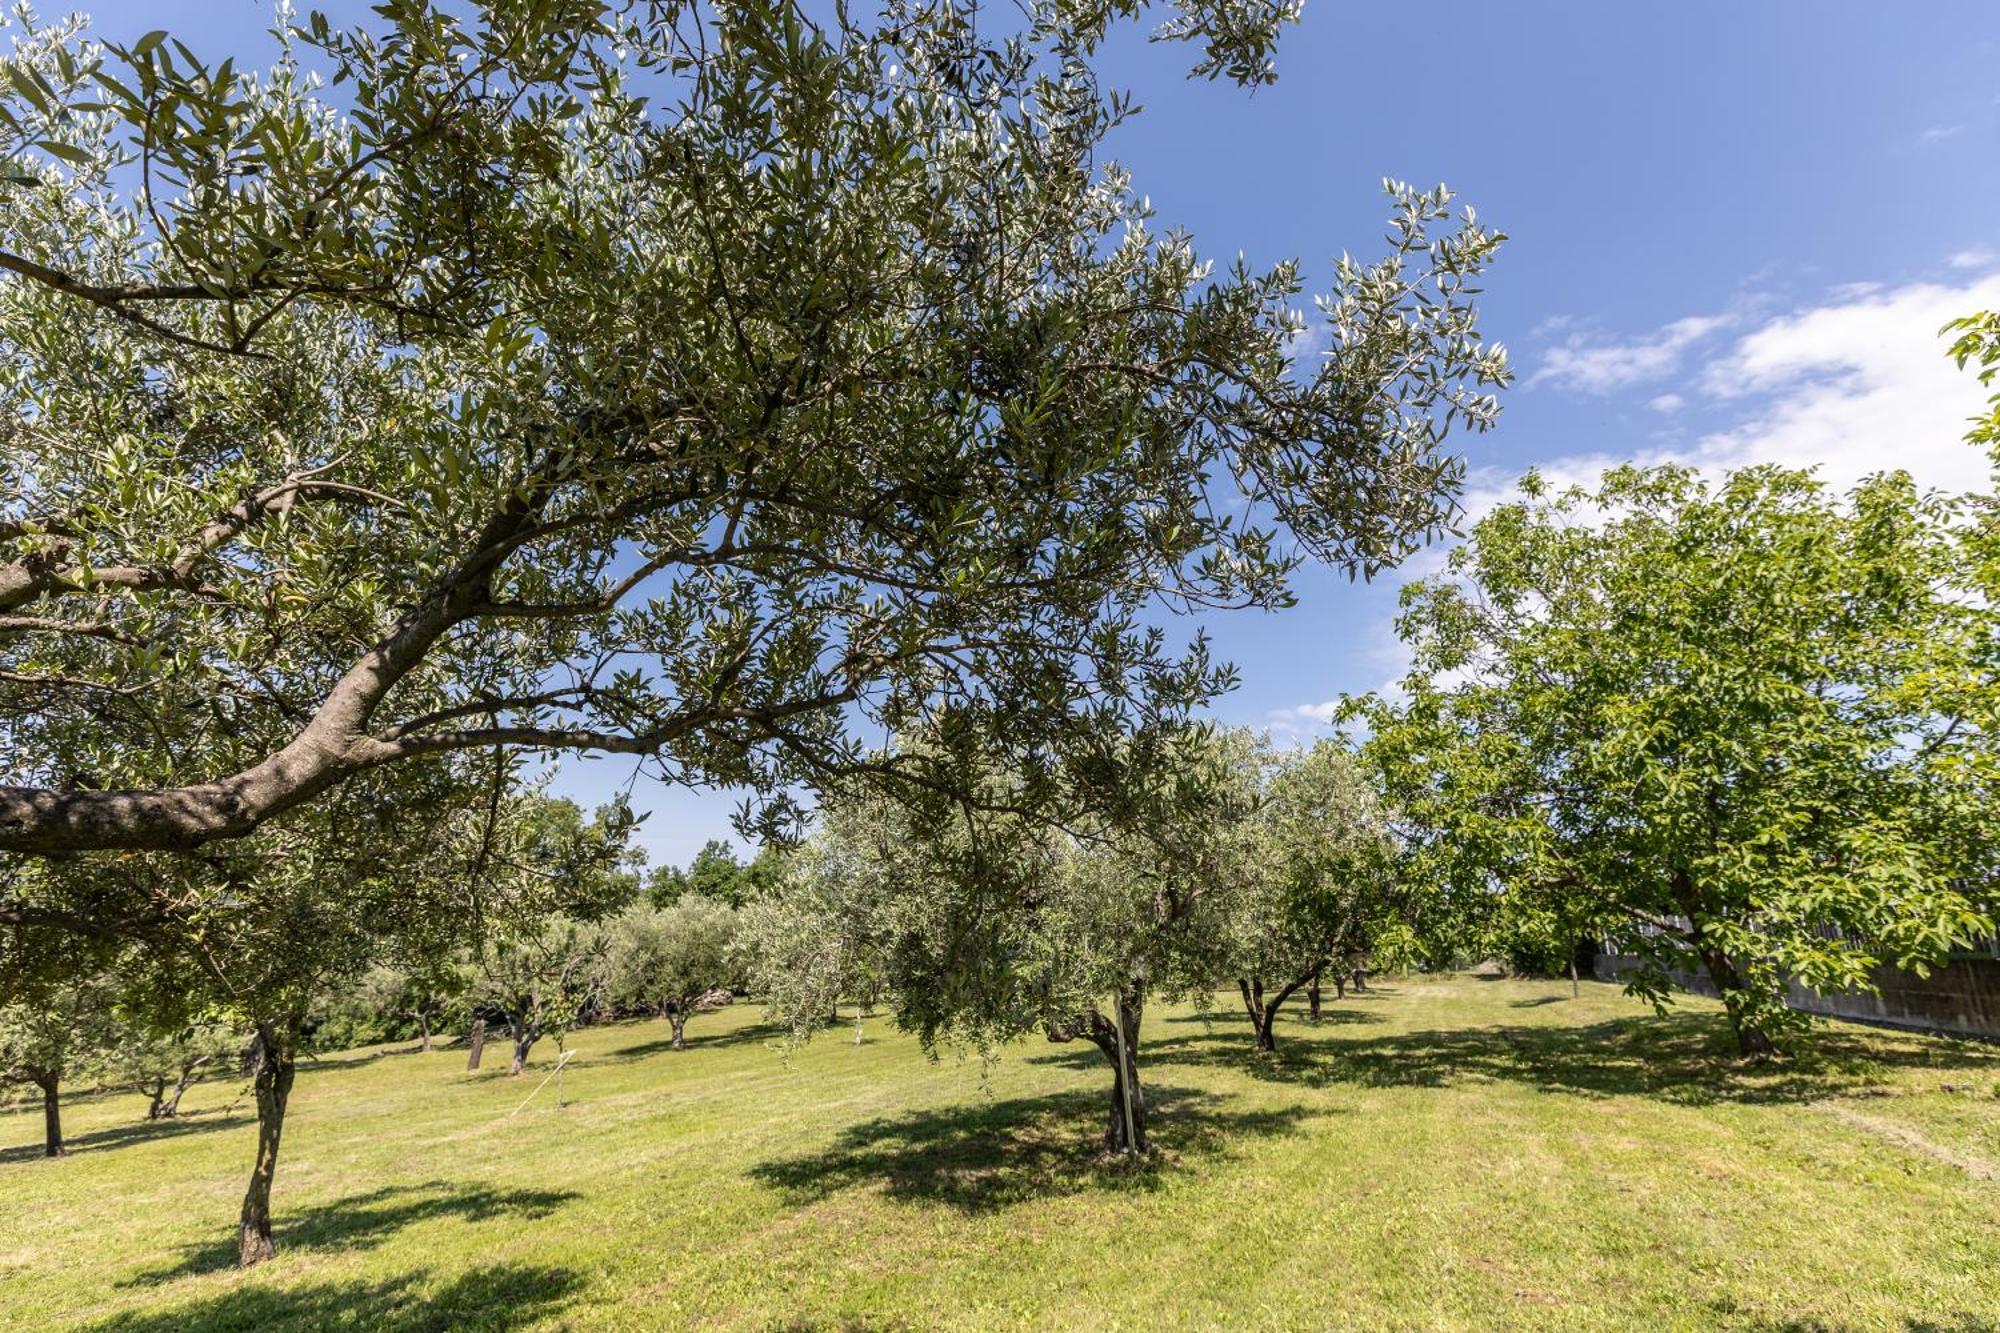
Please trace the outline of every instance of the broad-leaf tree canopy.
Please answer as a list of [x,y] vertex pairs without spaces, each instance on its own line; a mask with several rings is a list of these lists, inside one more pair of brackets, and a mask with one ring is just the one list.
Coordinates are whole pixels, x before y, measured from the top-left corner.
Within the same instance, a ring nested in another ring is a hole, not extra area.
[[1988,784],[1963,753],[1985,743],[1959,710],[1979,689],[1988,610],[1965,591],[1956,507],[1893,474],[1865,482],[1843,501],[1806,473],[1752,468],[1712,485],[1684,468],[1608,472],[1600,488],[1547,495],[1531,476],[1523,497],[1481,520],[1444,575],[1406,589],[1400,629],[1415,658],[1402,702],[1373,704],[1368,751],[1403,818],[1417,867],[1473,914],[1509,895],[1565,921],[1600,924],[1617,949],[1643,961],[1631,984],[1660,999],[1675,972],[1704,973],[1725,998],[1745,1049],[1760,1049],[1791,1017],[1781,1003],[1789,982],[1825,992],[1865,984],[1878,960],[1919,969],[1994,925]]
[[[1460,475],[1445,432],[1489,423],[1505,358],[1478,338],[1471,297],[1499,238],[1434,193],[1395,186],[1388,253],[1378,264],[1342,261],[1319,307],[1325,354],[1294,364],[1306,299],[1297,265],[1212,267],[1186,236],[1152,229],[1142,195],[1103,150],[1130,103],[1100,87],[1092,61],[1107,28],[1144,8],[1044,0],[996,32],[969,5],[889,3],[876,15],[760,0],[706,7],[665,0],[529,0],[460,6],[389,0],[370,27],[340,32],[316,14],[285,31],[283,60],[263,73],[159,34],[106,50],[72,24],[22,32],[0,85],[0,851],[188,848],[244,834],[362,772],[422,757],[500,746],[640,755],[668,778],[780,791],[874,765],[868,746],[944,714],[1038,774],[1059,765],[1073,742],[1181,711],[1228,683],[1228,672],[1157,632],[1163,608],[1282,605],[1297,559],[1377,571],[1449,518]],[[1261,83],[1291,6],[1256,0],[1181,0],[1161,34],[1196,43],[1198,74]]]

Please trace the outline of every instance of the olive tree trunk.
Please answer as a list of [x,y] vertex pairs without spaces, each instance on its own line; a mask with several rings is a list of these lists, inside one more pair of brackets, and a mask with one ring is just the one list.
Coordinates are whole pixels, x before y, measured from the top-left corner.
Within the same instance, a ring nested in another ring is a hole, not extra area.
[[1239,979],[1239,988],[1254,1031],[1256,1049],[1265,1052],[1275,1052],[1275,1019],[1283,1004],[1290,996],[1310,982],[1316,974],[1316,970],[1297,977],[1277,992],[1273,998],[1266,1000],[1261,978]]
[[296,1022],[291,1020],[280,1023],[260,1022],[258,1028],[262,1057],[253,1082],[258,1113],[258,1140],[256,1160],[243,1203],[239,1228],[239,1266],[247,1268],[270,1258],[276,1252],[272,1240],[270,1195],[277,1165],[285,1114],[295,1075]]
[[63,1156],[66,1152],[61,1122],[60,1097],[60,1071],[45,1069],[28,1069],[28,1078],[43,1092],[45,1156],[51,1158]]
[[1050,1024],[1045,1033],[1051,1042],[1066,1042],[1082,1038],[1096,1045],[1112,1068],[1113,1078],[1102,1145],[1105,1152],[1142,1154],[1148,1151],[1146,1104],[1138,1066],[1139,1035],[1145,996],[1136,987],[1119,996],[1115,1018],[1093,1009],[1071,1020]]
[[677,1051],[685,1050],[685,1029],[689,1014],[689,1005],[684,1001],[671,1001],[663,1007],[663,1014],[670,1023],[671,1033],[670,1049]]
[[178,1108],[185,1093],[200,1076],[201,1071],[209,1062],[210,1057],[205,1056],[183,1066],[171,1094],[160,1108],[160,1118],[172,1118],[178,1116]]

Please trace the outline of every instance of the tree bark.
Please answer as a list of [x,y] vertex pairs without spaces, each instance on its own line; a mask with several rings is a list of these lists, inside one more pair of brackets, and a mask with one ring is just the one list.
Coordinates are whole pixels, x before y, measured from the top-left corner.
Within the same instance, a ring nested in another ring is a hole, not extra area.
[[1353,971],[1353,987],[1357,993],[1367,993],[1366,976],[1366,969],[1357,966]]
[[258,1029],[264,1051],[254,1083],[258,1114],[258,1143],[256,1160],[242,1207],[239,1229],[239,1267],[250,1267],[273,1256],[270,1197],[277,1164],[284,1119],[295,1074],[295,1020],[278,1023],[259,1022]]
[[519,1076],[523,1072],[527,1058],[536,1039],[534,1034],[522,1024],[516,1023],[512,1025],[510,1034],[513,1046],[512,1060],[509,1072],[510,1076]]
[[1569,976],[1572,983],[1572,995],[1574,999],[1580,997],[1580,984],[1576,962],[1573,955],[1569,963]]
[[149,1106],[146,1118],[149,1122],[159,1120],[167,1114],[165,1110],[167,1080],[163,1075],[154,1079],[149,1083],[141,1083],[137,1090],[149,1097]]
[[203,1057],[182,1067],[179,1077],[171,1096],[166,1101],[161,1111],[161,1118],[172,1118],[178,1116],[178,1108],[184,1094],[197,1078],[201,1070],[209,1061],[209,1057]]
[[[1115,1021],[1093,1013],[1093,1037],[1114,1070],[1103,1149],[1106,1153],[1145,1154],[1148,1149],[1145,1099],[1138,1066],[1138,1041],[1143,1012],[1143,996],[1133,991],[1118,997],[1119,1014]],[[1122,1024],[1122,1037],[1114,1022]]]
[[[1144,1005],[1144,995],[1135,986],[1118,999],[1118,1019],[1109,1018],[1094,1008],[1066,1022],[1049,1024],[1046,1035],[1050,1041],[1061,1043],[1083,1038],[1097,1046],[1114,1072],[1108,1108],[1108,1121],[1101,1145],[1106,1153],[1148,1152],[1146,1106],[1138,1066],[1139,1037]],[[1122,1042],[1118,1023],[1124,1025]]]
[[1701,925],[1700,898],[1691,875],[1683,869],[1673,872],[1672,889],[1674,899],[1688,923],[1687,939],[1702,962],[1724,1005],[1741,1056],[1768,1055],[1776,1050],[1769,1036],[1748,1019],[1745,1013],[1747,992],[1733,963],[1723,950],[1711,946]]
[[1763,1056],[1775,1053],[1775,1045],[1767,1034],[1745,1015],[1747,992],[1732,962],[1720,950],[1700,949],[1705,968],[1723,1001],[1740,1056]]
[[1310,1018],[1315,1022],[1320,1020],[1322,1007],[1322,992],[1321,969],[1316,967],[1312,973],[1307,992]]
[[486,1030],[486,1022],[482,1017],[472,1021],[469,1034],[469,1054],[467,1066],[468,1072],[479,1069],[484,1045]]
[[61,1122],[60,1097],[60,1073],[52,1070],[29,1070],[29,1078],[43,1093],[45,1144],[45,1156],[51,1158],[63,1156],[66,1152]]
[[684,1008],[677,1008],[668,1014],[672,1034],[670,1046],[672,1050],[680,1051],[685,1049],[684,1031],[689,1016]]
[[1334,982],[1336,990],[1336,999],[1345,999],[1348,977],[1344,971],[1337,970],[1334,974]]
[[1262,1052],[1275,1052],[1275,1019],[1287,999],[1316,976],[1316,970],[1299,976],[1276,993],[1275,997],[1266,1002],[1261,979],[1252,977],[1247,982],[1239,978],[1239,988],[1253,1025],[1256,1049]]
[[420,1008],[415,1013],[420,1031],[420,1053],[431,1053],[433,1042],[433,1035],[431,1031],[427,1010]]

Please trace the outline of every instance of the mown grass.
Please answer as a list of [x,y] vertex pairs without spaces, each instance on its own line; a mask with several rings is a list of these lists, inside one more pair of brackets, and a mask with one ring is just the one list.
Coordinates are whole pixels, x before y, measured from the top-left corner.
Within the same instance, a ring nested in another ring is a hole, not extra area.
[[1145,1028],[1158,1157],[1142,1167],[1096,1157],[1107,1074],[1093,1053],[1027,1042],[994,1066],[925,1057],[878,1019],[860,1046],[836,1028],[789,1060],[746,1008],[696,1020],[688,1052],[670,1052],[660,1022],[581,1032],[558,1110],[552,1085],[514,1114],[554,1055],[522,1080],[463,1072],[463,1054],[366,1051],[320,1061],[300,1074],[277,1190],[279,1259],[249,1274],[230,1268],[232,1223],[253,1148],[253,1122],[239,1084],[213,1081],[190,1094],[186,1119],[148,1129],[132,1096],[82,1100],[68,1110],[73,1156],[40,1161],[36,1111],[0,1115],[0,1327],[120,1330],[298,1329],[1487,1328],[2000,1329],[2000,1176],[2000,1051],[1934,1039],[1830,1027],[1817,1057],[1759,1068],[1729,1058],[1715,1007],[1693,1000],[1662,1020],[1607,986],[1417,977],[1283,1023],[1278,1057],[1256,1057],[1241,1018],[1155,1011]]

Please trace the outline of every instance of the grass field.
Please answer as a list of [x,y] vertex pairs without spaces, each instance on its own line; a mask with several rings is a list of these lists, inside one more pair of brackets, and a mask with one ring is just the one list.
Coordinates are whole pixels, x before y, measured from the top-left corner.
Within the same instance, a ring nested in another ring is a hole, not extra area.
[[975,1061],[932,1062],[880,1020],[859,1047],[836,1029],[790,1059],[744,1007],[695,1021],[686,1053],[668,1051],[664,1022],[583,1031],[557,1109],[553,1085],[512,1114],[539,1078],[464,1073],[462,1052],[357,1051],[301,1070],[277,1186],[279,1259],[247,1274],[231,1270],[233,1220],[255,1141],[248,1100],[234,1081],[201,1085],[181,1122],[146,1128],[136,1097],[79,1098],[68,1111],[72,1156],[40,1160],[36,1109],[0,1115],[0,1328],[144,1331],[231,1329],[1523,1328],[2000,1329],[2000,1050],[1846,1027],[1828,1029],[1820,1057],[1759,1070],[1727,1059],[1717,1010],[1696,1000],[1663,1020],[1611,988],[1463,978],[1401,980],[1281,1025],[1279,1057],[1255,1057],[1241,1017],[1156,1010],[1144,1029],[1157,1159],[1139,1168],[1094,1157],[1108,1075],[1093,1052],[1025,1043],[988,1070]]

